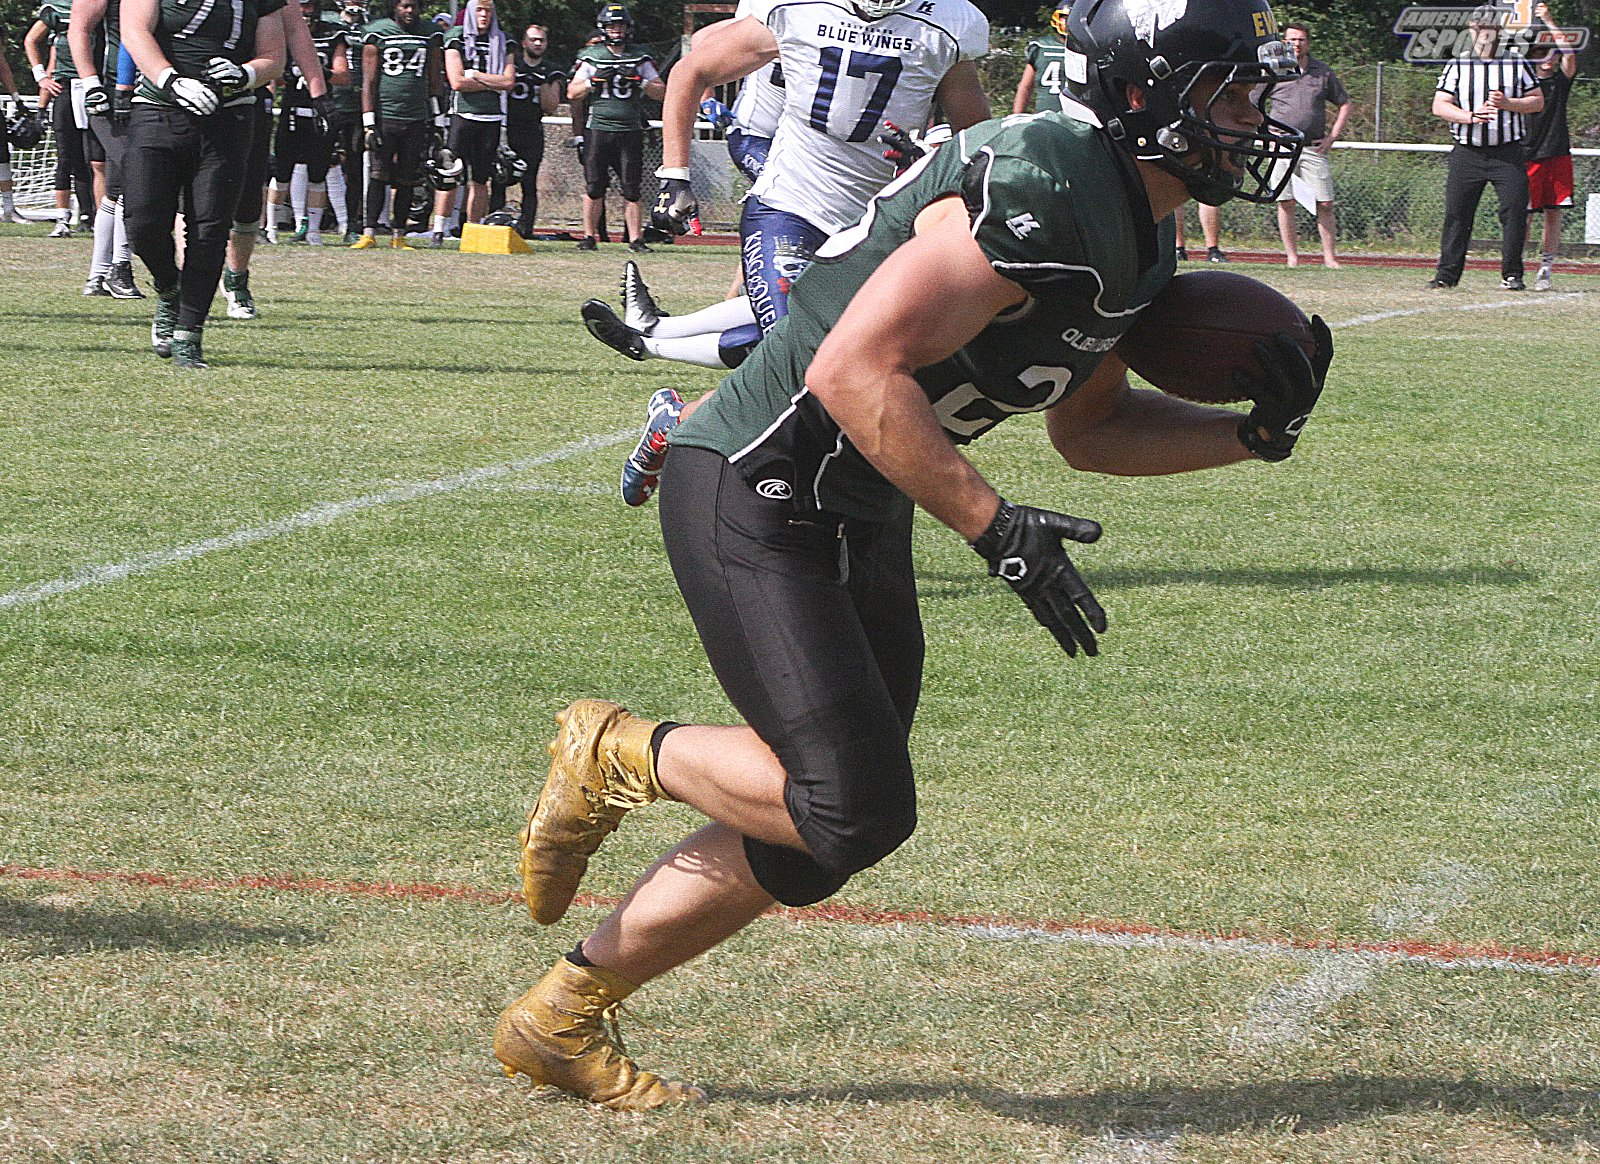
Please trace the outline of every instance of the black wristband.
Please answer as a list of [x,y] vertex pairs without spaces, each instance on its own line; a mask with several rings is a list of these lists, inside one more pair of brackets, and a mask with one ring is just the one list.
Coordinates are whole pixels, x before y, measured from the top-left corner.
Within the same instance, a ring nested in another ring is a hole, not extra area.
[[1263,439],[1255,426],[1246,418],[1240,422],[1237,431],[1239,441],[1253,457],[1266,462],[1275,463],[1285,460],[1291,455],[1294,443],[1292,439],[1285,445]]
[[992,561],[998,554],[1001,547],[1015,522],[1017,509],[1010,503],[1001,498],[999,509],[989,525],[979,537],[970,543],[972,549],[985,559]]

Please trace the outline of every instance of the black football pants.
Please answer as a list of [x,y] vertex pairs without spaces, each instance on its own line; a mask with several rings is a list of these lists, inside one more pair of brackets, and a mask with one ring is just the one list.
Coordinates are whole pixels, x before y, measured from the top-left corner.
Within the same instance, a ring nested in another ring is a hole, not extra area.
[[[150,271],[159,292],[180,287],[179,330],[203,328],[219,280],[251,143],[254,102],[247,106],[226,108],[204,119],[166,106],[137,104],[133,107],[123,165],[126,228],[134,251]],[[181,195],[184,199],[186,237],[185,262],[181,272],[176,263],[173,229]]]
[[870,522],[834,517],[799,521],[790,501],[762,497],[719,453],[675,445],[662,478],[660,517],[669,560],[714,672],[737,711],[779,758],[787,775],[784,803],[807,851],[745,838],[744,850],[755,878],[765,891],[787,905],[808,905],[833,894],[854,874],[882,860],[910,835],[916,824],[915,787],[907,740],[920,691],[924,646],[912,567],[910,502],[892,521]]
[[1485,185],[1492,185],[1496,192],[1501,233],[1501,278],[1521,278],[1524,273],[1523,249],[1525,244],[1528,197],[1528,182],[1522,146],[1518,143],[1488,147],[1455,146],[1449,155],[1445,196],[1445,215],[1436,280],[1453,286],[1461,278],[1477,211]]

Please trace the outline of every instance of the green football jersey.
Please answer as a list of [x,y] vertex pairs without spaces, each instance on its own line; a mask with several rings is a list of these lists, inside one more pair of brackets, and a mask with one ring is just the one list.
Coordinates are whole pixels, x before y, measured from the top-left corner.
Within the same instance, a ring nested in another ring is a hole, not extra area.
[[[330,78],[333,55],[343,36],[342,27],[316,18],[307,27],[325,79]],[[303,109],[312,106],[307,78],[291,56],[287,61],[280,89],[283,107],[287,109]]]
[[1063,68],[1064,43],[1058,35],[1051,33],[1029,42],[1025,51],[1025,60],[1035,68],[1034,110],[1041,112],[1061,111],[1066,84]]
[[631,44],[616,53],[604,45],[587,46],[576,55],[573,74],[584,64],[614,74],[609,76],[604,72],[592,80],[592,88],[588,100],[586,128],[614,132],[625,132],[645,127],[643,82],[659,76],[649,53]]
[[[463,69],[471,69],[481,73],[490,73],[491,46],[487,32],[478,37],[474,46],[469,50],[464,26],[456,25],[445,32],[443,43],[444,51],[457,53],[461,58]],[[454,93],[453,111],[469,118],[481,120],[494,120],[503,116],[504,94],[498,91],[481,90]],[[510,59],[513,49],[507,44],[503,60]]]
[[382,119],[403,122],[425,120],[429,115],[429,88],[427,66],[430,52],[436,51],[442,43],[442,34],[432,22],[420,21],[409,31],[391,19],[381,19],[366,26],[362,45],[376,45],[379,58],[378,93],[379,113]]
[[[159,0],[155,39],[163,54],[179,75],[203,80],[210,60],[219,56],[240,64],[253,60],[256,53],[255,37],[257,21],[282,9],[286,0]],[[142,78],[136,92],[136,100],[169,106],[173,104],[154,84],[151,78]],[[230,98],[224,103],[232,107],[256,101],[257,94],[251,91]]]
[[341,22],[339,26],[339,43],[343,45],[348,65],[350,83],[345,86],[332,86],[330,76],[330,91],[333,96],[336,110],[343,113],[360,115],[362,108],[363,26]]
[[717,391],[672,433],[671,442],[722,452],[756,491],[770,498],[791,498],[796,509],[886,521],[904,499],[857,451],[804,386],[812,355],[866,279],[910,236],[917,213],[949,194],[964,198],[975,238],[994,269],[1030,294],[1024,306],[997,318],[956,354],[915,373],[948,437],[957,444],[969,442],[1012,414],[1051,408],[1082,384],[1175,271],[1175,230],[1171,217],[1156,225],[1134,163],[1099,130],[1059,112],[985,122],[960,134],[875,195],[862,222],[829,240],[791,291],[788,314]]
[[70,0],[48,0],[37,10],[36,19],[43,23],[52,35],[55,52],[55,63],[52,76],[55,80],[65,82],[76,78],[77,74],[68,39],[68,31],[70,20]]

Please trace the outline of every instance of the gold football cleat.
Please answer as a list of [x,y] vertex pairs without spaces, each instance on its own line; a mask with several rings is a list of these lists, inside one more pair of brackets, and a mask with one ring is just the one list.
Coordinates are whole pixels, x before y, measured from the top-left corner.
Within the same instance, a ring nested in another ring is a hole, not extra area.
[[588,859],[631,809],[645,806],[665,796],[656,775],[650,740],[658,724],[632,715],[616,703],[598,700],[577,700],[555,717],[561,729],[549,746],[552,759],[545,786],[519,837],[521,852],[518,864],[525,900],[535,921],[551,925],[564,917],[586,869]]
[[372,235],[367,234],[363,234],[355,243],[351,244],[350,249],[371,249],[377,246],[376,238]]
[[414,250],[403,234],[399,233],[395,233],[391,237],[390,243],[391,249],[399,249]]
[[580,967],[563,956],[546,976],[501,1014],[494,1036],[493,1051],[507,1076],[526,1075],[539,1085],[557,1088],[616,1111],[640,1111],[702,1102],[706,1095],[701,1089],[641,1070],[627,1054],[621,1040],[618,1019],[619,1004],[637,987],[602,967]]

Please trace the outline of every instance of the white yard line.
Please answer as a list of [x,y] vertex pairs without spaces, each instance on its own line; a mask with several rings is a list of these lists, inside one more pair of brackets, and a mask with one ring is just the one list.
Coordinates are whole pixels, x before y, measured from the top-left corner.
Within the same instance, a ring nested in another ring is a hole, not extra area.
[[630,429],[582,438],[550,452],[495,465],[490,465],[431,480],[414,482],[348,500],[323,504],[262,525],[244,528],[196,542],[134,556],[117,563],[83,567],[67,576],[34,584],[0,595],[0,609],[23,606],[92,586],[108,584],[136,575],[188,561],[213,552],[241,547],[289,533],[325,525],[352,513],[482,485],[634,439],[637,430]]
[[1442,313],[1484,311],[1535,306],[1539,304],[1574,300],[1586,296],[1581,292],[1559,293],[1523,293],[1524,297],[1486,302],[1451,304],[1440,304],[1368,314],[1329,324],[1330,330],[1335,330],[1413,316]]

